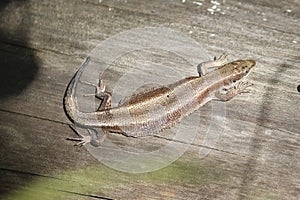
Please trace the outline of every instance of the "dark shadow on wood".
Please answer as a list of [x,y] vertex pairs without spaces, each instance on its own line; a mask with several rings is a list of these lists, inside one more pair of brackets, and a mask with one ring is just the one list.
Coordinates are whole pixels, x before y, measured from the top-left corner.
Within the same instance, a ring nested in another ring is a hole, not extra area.
[[[30,15],[28,14],[29,10],[25,13],[22,13],[22,20],[16,28],[15,30],[5,30],[5,28],[0,29],[0,58],[1,62],[0,85],[0,99],[4,99],[8,97],[17,95],[21,93],[34,79],[38,69],[37,63],[33,53],[33,50],[27,47],[28,36],[26,31],[24,31],[24,26],[28,26],[28,22],[30,25]],[[0,191],[0,195],[3,196],[13,191],[15,191],[21,186],[25,184],[32,179],[32,175],[28,176],[28,174],[26,175],[14,172],[0,168],[0,183],[1,187]],[[22,4],[26,3],[26,0],[21,0],[9,1],[5,0],[0,2],[0,21],[3,10],[11,3]],[[1,153],[5,153],[7,149],[0,149]],[[3,168],[3,162],[1,156],[0,165]],[[2,141],[3,136],[1,132],[0,139]],[[8,185],[6,184],[11,182],[15,184]],[[15,163],[16,167],[19,163]],[[32,164],[28,163],[28,167]],[[27,20],[25,25],[24,20]],[[3,186],[2,183],[7,183]],[[14,41],[16,37],[18,39]],[[2,148],[5,147],[1,145]],[[4,139],[5,141],[5,134]]]
[[[270,110],[274,107],[276,107],[276,102],[272,102],[268,101],[273,94],[275,90],[273,87],[268,87],[265,91],[262,99],[260,111],[260,115],[256,117],[257,125],[254,131],[255,135],[252,137],[251,142],[249,157],[243,171],[241,187],[240,186],[239,197],[240,200],[244,199],[251,198],[251,192],[250,188],[252,188],[254,181],[258,178],[257,176],[256,167],[259,166],[258,162],[261,155],[263,146],[268,142],[262,139],[264,134],[263,132],[267,124],[269,124],[270,117]],[[281,76],[287,69],[287,65],[281,64],[279,70],[274,72],[274,74],[271,79],[268,80],[270,86],[274,85],[279,80]]]
[[[1,62],[0,85],[0,99],[5,98],[12,95],[17,95],[21,93],[31,82],[34,79],[38,69],[37,63],[33,53],[33,50],[27,47],[27,43],[28,33],[24,31],[24,26],[28,26],[28,22],[30,25],[30,16],[30,15],[26,13],[22,13],[22,21],[14,31],[12,35],[12,30],[6,31],[8,30],[2,29],[0,31],[0,58]],[[14,3],[21,4],[26,3],[26,0],[17,0],[13,1],[0,1],[0,13],[10,3]],[[13,40],[17,37],[16,41]]]

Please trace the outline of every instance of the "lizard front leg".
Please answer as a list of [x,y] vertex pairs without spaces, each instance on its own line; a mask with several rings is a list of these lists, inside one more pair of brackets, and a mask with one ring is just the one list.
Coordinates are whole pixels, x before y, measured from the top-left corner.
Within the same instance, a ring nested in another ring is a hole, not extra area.
[[239,83],[231,88],[227,89],[223,89],[224,92],[225,90],[225,93],[221,93],[221,91],[216,91],[215,93],[215,97],[220,100],[223,101],[227,101],[231,99],[237,95],[243,93],[249,93],[250,91],[245,88],[247,88],[254,85],[248,82],[239,82]]
[[213,71],[227,63],[227,59],[228,55],[226,54],[223,54],[217,58],[215,56],[213,61],[209,61],[198,64],[197,69],[200,77],[205,75],[210,72]]

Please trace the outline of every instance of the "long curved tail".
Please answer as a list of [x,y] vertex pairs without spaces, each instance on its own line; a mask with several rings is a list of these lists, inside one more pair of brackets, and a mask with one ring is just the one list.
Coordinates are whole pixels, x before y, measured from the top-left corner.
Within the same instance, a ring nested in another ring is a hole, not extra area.
[[76,122],[81,124],[80,121],[81,121],[79,115],[80,117],[80,112],[78,109],[78,104],[76,96],[76,90],[78,83],[79,80],[83,72],[87,66],[90,60],[90,56],[89,55],[80,67],[70,82],[65,93],[64,102],[64,108],[67,114],[71,121]]

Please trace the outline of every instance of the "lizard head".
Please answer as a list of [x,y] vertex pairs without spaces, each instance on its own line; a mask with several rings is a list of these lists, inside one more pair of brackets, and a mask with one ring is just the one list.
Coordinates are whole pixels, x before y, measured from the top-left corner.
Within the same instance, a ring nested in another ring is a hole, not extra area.
[[242,60],[242,62],[238,63],[238,64],[235,69],[240,73],[244,74],[242,75],[245,76],[250,72],[250,71],[256,64],[257,63],[253,60]]
[[248,75],[252,68],[255,66],[256,62],[253,60],[236,60],[238,61],[231,62],[229,68],[231,68],[230,70],[233,76],[233,81],[236,81]]
[[218,72],[222,76],[224,80],[224,84],[230,84],[235,82],[239,80],[248,75],[252,68],[255,66],[256,62],[253,60],[237,60],[232,62],[231,62],[224,65]]

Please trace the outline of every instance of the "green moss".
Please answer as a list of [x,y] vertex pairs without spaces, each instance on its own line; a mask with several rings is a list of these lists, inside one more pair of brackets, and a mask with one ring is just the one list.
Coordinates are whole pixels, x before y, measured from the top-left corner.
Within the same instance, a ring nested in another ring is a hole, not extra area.
[[275,193],[259,188],[257,188],[254,194],[252,195],[254,195],[253,199],[258,200],[278,200],[283,198],[281,197],[280,197]]
[[160,170],[152,172],[139,174],[134,174],[117,171],[103,165],[90,166],[83,169],[78,169],[65,172],[55,176],[56,178],[41,177],[37,179],[10,196],[10,199],[42,199],[62,199],[76,197],[74,193],[79,194],[96,194],[105,196],[105,195],[122,188],[133,187],[138,187],[144,185],[194,185],[199,186],[212,184],[216,182],[224,180],[227,176],[223,169],[217,168],[212,164],[207,163],[203,161],[190,162],[186,162],[181,159]]

